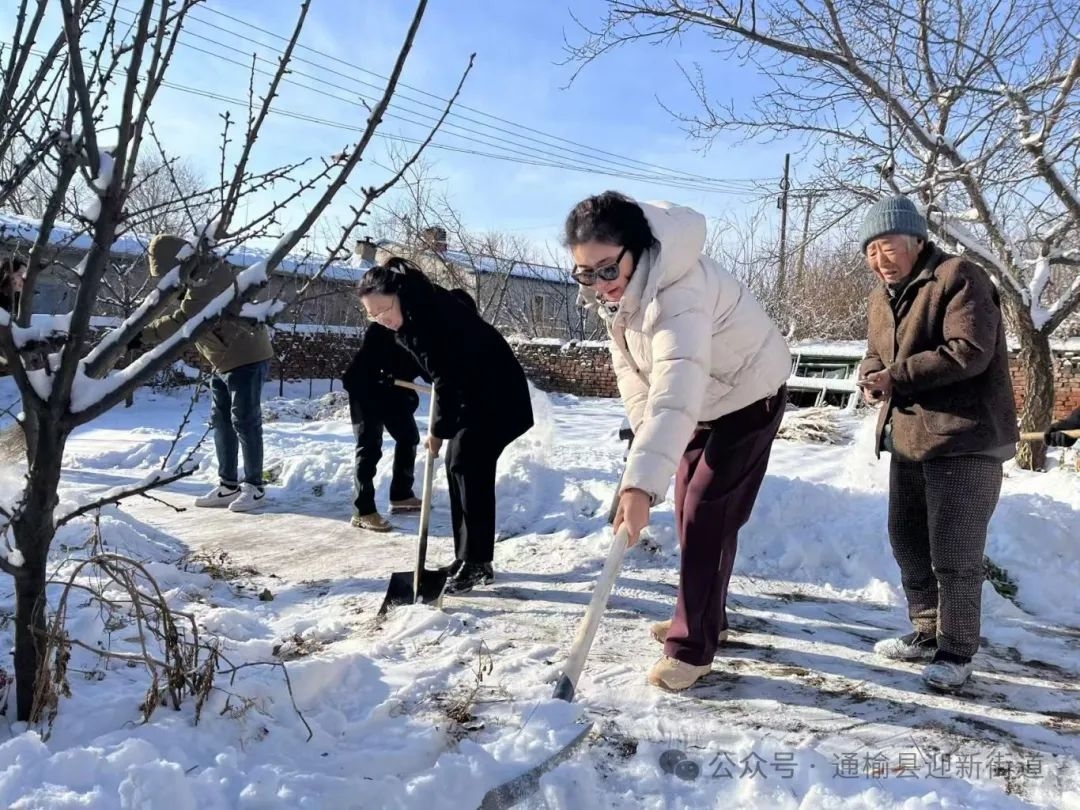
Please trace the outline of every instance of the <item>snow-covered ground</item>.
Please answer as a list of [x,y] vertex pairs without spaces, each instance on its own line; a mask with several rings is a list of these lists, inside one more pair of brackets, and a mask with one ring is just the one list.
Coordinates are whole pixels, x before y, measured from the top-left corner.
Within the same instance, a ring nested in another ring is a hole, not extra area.
[[[985,585],[983,643],[972,685],[959,697],[926,694],[914,666],[884,662],[869,653],[874,641],[905,629],[902,594],[884,530],[886,465],[872,459],[866,418],[844,417],[853,439],[840,447],[777,441],[755,514],[743,533],[731,600],[733,637],[701,684],[677,696],[648,687],[644,674],[661,650],[648,636],[648,624],[671,614],[679,559],[669,502],[655,511],[649,540],[628,553],[572,705],[551,701],[551,682],[564,660],[611,539],[604,520],[621,464],[619,403],[536,394],[537,427],[506,452],[499,467],[499,531],[495,585],[432,607],[397,608],[381,623],[376,616],[391,571],[411,569],[416,517],[395,518],[399,533],[371,536],[350,527],[352,437],[340,400],[309,401],[306,382],[267,402],[266,443],[271,505],[259,514],[190,509],[192,497],[214,483],[211,440],[199,452],[203,471],[160,492],[104,509],[99,528],[104,549],[144,561],[171,605],[194,616],[204,637],[220,637],[231,674],[220,673],[195,725],[195,700],[157,709],[146,724],[139,709],[150,682],[145,669],[75,648],[67,671],[70,687],[47,739],[14,723],[0,726],[0,804],[4,808],[140,808],[169,810],[476,807],[487,789],[544,758],[575,732],[577,719],[595,724],[582,750],[545,776],[533,805],[564,808],[831,807],[1080,807],[1080,475],[1062,466],[1042,475],[1008,470],[987,553],[1017,583],[1016,605]],[[187,404],[187,394],[140,392],[133,409],[118,408],[71,438],[60,512],[109,488],[143,478],[160,464]],[[134,622],[103,610],[84,590],[70,593],[67,630],[90,645],[134,653],[139,644]],[[58,582],[95,548],[89,519],[62,527],[53,551]],[[452,559],[446,484],[440,461],[436,479],[429,567]],[[0,590],[1,640],[10,650],[13,590],[9,581]],[[202,401],[178,449],[187,450],[204,431],[209,403]],[[0,475],[0,497],[11,498],[22,471],[9,464]],[[384,500],[392,446],[388,436],[379,476]],[[669,749],[686,756],[674,774],[660,764]],[[9,380],[2,380],[0,407],[15,399]],[[285,660],[288,683],[280,667],[241,665]],[[81,584],[101,584],[101,575],[87,571]]]

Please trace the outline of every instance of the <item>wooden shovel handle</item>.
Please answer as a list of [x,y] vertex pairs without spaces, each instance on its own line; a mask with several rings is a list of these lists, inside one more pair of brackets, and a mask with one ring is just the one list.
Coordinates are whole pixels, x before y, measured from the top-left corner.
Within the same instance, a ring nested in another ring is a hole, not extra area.
[[[1041,442],[1044,438],[1044,432],[1025,432],[1020,435],[1021,441],[1030,442]],[[1071,430],[1055,431],[1056,432],[1060,432],[1072,438],[1080,438],[1080,429],[1069,429]]]
[[592,596],[586,613],[579,625],[577,634],[566,663],[554,691],[553,698],[572,702],[583,667],[625,555],[629,538],[627,529],[624,527],[615,533],[601,573],[594,587]]
[[411,389],[420,393],[430,394],[432,391],[432,386],[422,384],[418,384],[413,382],[395,379],[394,384],[400,387]]

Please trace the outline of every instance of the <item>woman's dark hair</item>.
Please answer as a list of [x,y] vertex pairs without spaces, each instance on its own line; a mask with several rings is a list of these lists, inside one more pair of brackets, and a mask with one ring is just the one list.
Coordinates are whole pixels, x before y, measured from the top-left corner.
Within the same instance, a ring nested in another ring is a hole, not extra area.
[[601,194],[587,198],[576,205],[565,220],[564,241],[567,248],[593,241],[626,247],[632,253],[636,265],[643,253],[654,245],[656,241],[645,215],[640,206],[627,196],[615,191],[607,191]]
[[478,312],[478,306],[476,301],[468,291],[462,288],[454,288],[449,291],[449,293],[463,303],[473,312]]
[[417,283],[430,283],[422,271],[413,263],[403,257],[392,257],[380,265],[375,265],[365,272],[358,285],[357,292],[361,298],[371,294],[394,295],[400,295],[402,290]]

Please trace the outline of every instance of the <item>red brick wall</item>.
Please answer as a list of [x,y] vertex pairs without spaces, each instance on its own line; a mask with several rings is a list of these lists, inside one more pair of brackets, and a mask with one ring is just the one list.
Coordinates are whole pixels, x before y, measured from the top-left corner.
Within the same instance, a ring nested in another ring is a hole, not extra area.
[[[1055,378],[1054,383],[1055,402],[1054,411],[1055,418],[1060,418],[1080,407],[1080,351],[1063,351],[1054,353]],[[1018,364],[1015,353],[1011,358],[1010,369],[1018,408],[1022,407],[1026,391],[1026,371]]]
[[571,342],[563,344],[544,342],[516,342],[511,344],[528,377],[541,390],[593,397],[618,397],[618,391],[608,348],[604,344]]

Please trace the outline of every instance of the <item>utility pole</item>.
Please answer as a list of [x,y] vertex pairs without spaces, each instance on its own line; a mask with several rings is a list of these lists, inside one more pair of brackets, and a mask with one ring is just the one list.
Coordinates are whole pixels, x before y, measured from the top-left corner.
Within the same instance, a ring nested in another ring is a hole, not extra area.
[[784,173],[781,183],[781,197],[777,204],[781,211],[780,250],[779,255],[779,266],[777,282],[777,295],[778,303],[782,308],[786,279],[786,246],[788,206],[788,194],[790,186],[789,176],[790,154],[785,154]]
[[812,209],[816,200],[817,194],[810,193],[805,196],[806,202],[806,206],[802,239],[799,249],[796,270],[796,286],[800,286],[805,266],[805,258],[806,250],[809,240],[809,228]]

